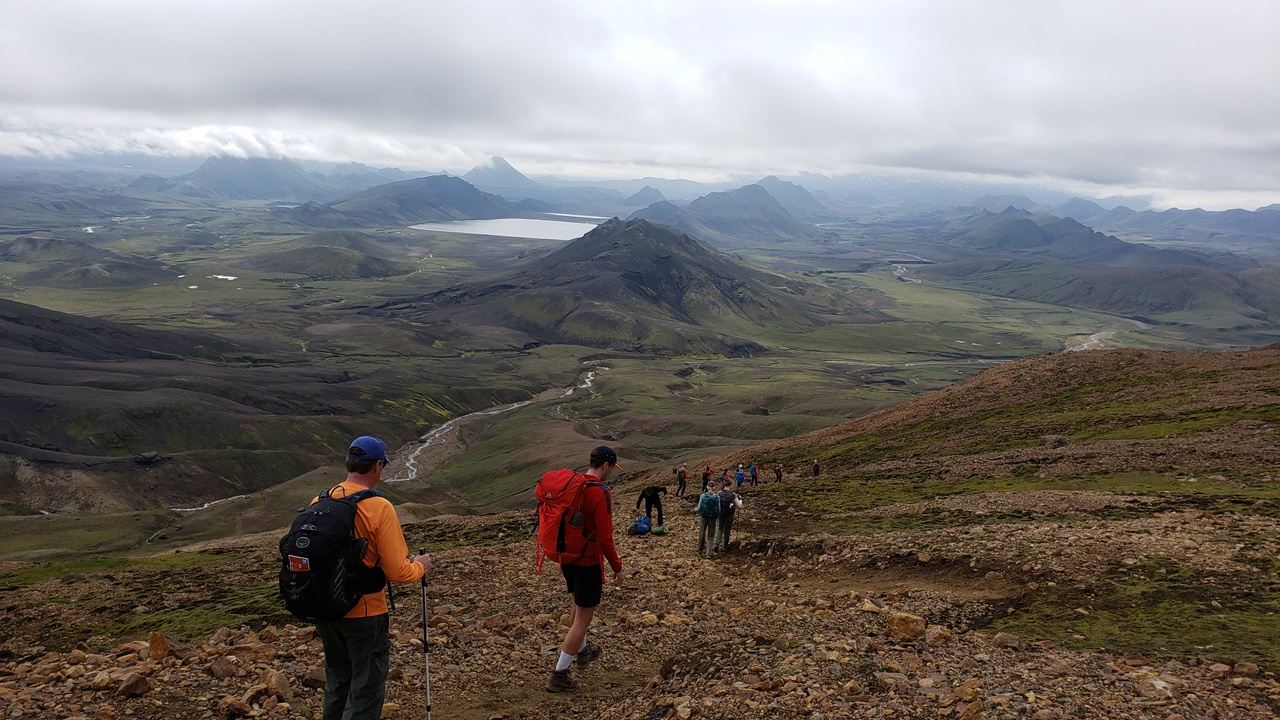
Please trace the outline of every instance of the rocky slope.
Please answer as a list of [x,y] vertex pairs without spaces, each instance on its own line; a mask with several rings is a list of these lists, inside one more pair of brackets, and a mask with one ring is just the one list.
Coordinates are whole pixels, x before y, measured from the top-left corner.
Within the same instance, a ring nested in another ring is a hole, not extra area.
[[[1280,512],[1273,472],[1280,389],[1280,347],[1248,353],[1180,354],[1115,351],[1040,358],[1002,366],[933,396],[835,428],[725,457],[688,459],[721,467],[748,457],[788,465],[786,480],[748,489],[734,550],[711,562],[696,557],[690,497],[668,499],[670,536],[619,539],[629,576],[607,590],[593,635],[605,658],[583,672],[577,697],[549,696],[540,689],[564,625],[565,596],[555,571],[534,574],[527,514],[441,518],[406,525],[411,544],[437,548],[431,591],[432,684],[437,715],[463,719],[574,717],[607,718],[1274,718],[1279,710]],[[247,536],[152,559],[8,567],[0,592],[8,620],[0,649],[0,701],[10,716],[111,718],[319,717],[321,655],[311,630],[288,622],[271,596],[274,535]],[[389,717],[421,717],[422,690],[417,588],[409,588],[395,613]],[[617,526],[625,527],[638,485],[667,478],[666,471],[625,478],[617,490]],[[820,478],[804,478],[793,469],[817,457],[824,463]]]

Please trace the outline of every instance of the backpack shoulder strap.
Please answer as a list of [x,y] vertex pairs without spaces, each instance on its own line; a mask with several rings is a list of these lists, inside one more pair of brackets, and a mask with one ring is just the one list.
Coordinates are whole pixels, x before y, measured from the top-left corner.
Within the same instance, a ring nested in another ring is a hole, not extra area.
[[383,497],[378,491],[372,488],[368,488],[347,497],[346,500],[352,503],[358,503],[363,500],[373,497]]

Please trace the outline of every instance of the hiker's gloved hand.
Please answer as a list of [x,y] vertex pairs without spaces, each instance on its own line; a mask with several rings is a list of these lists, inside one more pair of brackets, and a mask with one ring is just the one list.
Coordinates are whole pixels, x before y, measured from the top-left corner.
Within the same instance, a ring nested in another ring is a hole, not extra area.
[[414,557],[411,561],[423,566],[424,573],[429,573],[432,569],[432,562],[430,556],[426,554],[422,554]]

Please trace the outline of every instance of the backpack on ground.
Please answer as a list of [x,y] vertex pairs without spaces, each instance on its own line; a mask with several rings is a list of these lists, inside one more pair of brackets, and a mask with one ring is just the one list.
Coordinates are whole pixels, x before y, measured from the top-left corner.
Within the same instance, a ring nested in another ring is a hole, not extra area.
[[652,522],[648,516],[640,516],[633,524],[631,529],[634,535],[644,535],[649,534],[652,529]]
[[535,496],[538,502],[537,517],[537,550],[536,567],[540,571],[545,558],[560,564],[572,564],[586,556],[591,539],[587,531],[584,509],[585,489],[590,486],[604,487],[601,483],[573,470],[561,469],[545,473],[535,486]]
[[362,561],[368,547],[367,539],[355,537],[355,520],[358,502],[378,494],[372,490],[364,490],[342,498],[332,497],[330,488],[322,493],[317,501],[297,515],[289,531],[279,542],[281,565],[279,577],[279,593],[288,611],[299,619],[312,622],[342,619],[365,594],[376,592],[387,584],[386,576],[380,568],[369,568]]
[[698,507],[699,514],[705,519],[709,520],[718,518],[720,514],[720,500],[718,495],[708,495],[704,494],[700,499]]

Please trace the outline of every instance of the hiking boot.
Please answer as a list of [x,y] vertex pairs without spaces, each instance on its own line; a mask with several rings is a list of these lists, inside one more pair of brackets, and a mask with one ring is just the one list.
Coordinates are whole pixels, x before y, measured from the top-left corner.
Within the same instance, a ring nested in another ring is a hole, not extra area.
[[576,657],[576,663],[580,669],[585,669],[588,665],[601,657],[602,651],[600,647],[587,642],[585,647],[580,651]]
[[552,671],[548,679],[545,689],[549,692],[555,693],[566,692],[571,692],[577,689],[577,683],[573,678],[569,669],[561,671]]

